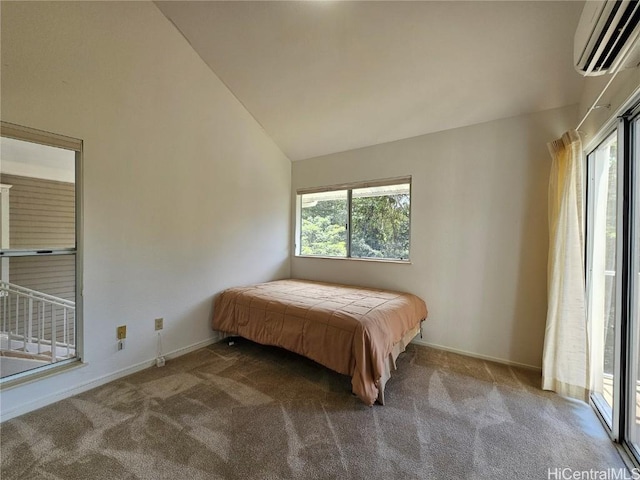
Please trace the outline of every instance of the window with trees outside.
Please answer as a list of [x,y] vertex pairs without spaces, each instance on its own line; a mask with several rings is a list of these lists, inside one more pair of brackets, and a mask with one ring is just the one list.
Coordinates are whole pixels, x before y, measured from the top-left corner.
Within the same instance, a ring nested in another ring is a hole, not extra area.
[[404,177],[400,179],[387,180],[313,189],[298,190],[296,254],[300,256],[377,259],[408,261],[410,250],[410,229],[411,177]]

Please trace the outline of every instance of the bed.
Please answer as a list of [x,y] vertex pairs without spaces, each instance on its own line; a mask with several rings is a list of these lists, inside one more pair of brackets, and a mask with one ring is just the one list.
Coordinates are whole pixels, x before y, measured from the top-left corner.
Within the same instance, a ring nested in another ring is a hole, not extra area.
[[399,354],[404,351],[406,346],[421,330],[422,321],[427,318],[427,307],[423,300],[412,294],[375,289],[293,279],[288,279],[241,287],[228,288],[215,298],[212,327],[226,335],[236,335],[261,344],[280,347],[304,356],[336,372],[351,376],[353,393],[369,406],[377,401],[384,406],[384,389]]

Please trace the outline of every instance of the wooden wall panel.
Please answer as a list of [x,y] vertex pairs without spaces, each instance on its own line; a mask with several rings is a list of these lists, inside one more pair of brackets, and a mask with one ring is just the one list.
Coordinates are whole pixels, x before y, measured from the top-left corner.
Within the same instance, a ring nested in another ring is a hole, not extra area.
[[[10,194],[9,224],[10,228],[10,249],[51,249],[75,247],[75,185],[70,183],[4,174],[0,178],[0,183],[11,185]],[[30,256],[9,258],[9,279],[10,283],[68,300],[75,301],[75,255],[36,255]],[[61,307],[55,313],[56,323],[56,336],[58,341],[63,341],[63,313]],[[45,338],[50,338],[52,313],[48,307],[45,311]],[[9,329],[15,333],[23,334],[24,303],[19,306],[23,313],[20,317],[16,331],[15,323]],[[16,305],[14,303],[7,307],[11,318],[15,318]],[[32,323],[35,330],[37,323],[37,312],[34,312]]]
[[0,183],[12,185],[10,192],[10,248],[14,249],[25,248],[38,249],[75,247],[75,185],[71,183],[3,174],[0,178]]

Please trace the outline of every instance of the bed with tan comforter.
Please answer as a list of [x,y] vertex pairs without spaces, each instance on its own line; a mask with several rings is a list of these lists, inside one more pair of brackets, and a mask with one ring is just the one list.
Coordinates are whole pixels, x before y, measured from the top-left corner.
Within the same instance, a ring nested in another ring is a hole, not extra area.
[[227,289],[215,298],[212,328],[226,334],[237,335],[261,344],[281,347],[309,358],[339,373],[351,376],[353,393],[370,406],[377,400],[384,405],[384,386],[390,375],[391,368],[395,368],[395,360],[406,345],[420,330],[421,322],[428,316],[425,302],[413,294],[366,288],[290,279]]

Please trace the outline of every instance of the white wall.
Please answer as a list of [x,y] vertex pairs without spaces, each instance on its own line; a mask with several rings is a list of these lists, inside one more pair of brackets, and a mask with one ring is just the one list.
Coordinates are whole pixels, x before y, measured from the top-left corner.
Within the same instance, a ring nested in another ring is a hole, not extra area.
[[411,265],[348,260],[292,258],[292,277],[404,290],[417,294],[427,301],[430,313],[424,329],[424,342],[460,351],[513,363],[540,367],[546,316],[546,277],[548,238],[547,217],[547,190],[550,160],[546,144],[576,124],[577,110],[574,106],[467,127],[292,163],[293,202],[296,189],[300,188],[409,175],[413,175]]
[[[209,323],[213,294],[228,286],[289,276],[290,187],[290,162],[152,2],[1,2],[2,27],[1,120],[82,139],[84,143],[84,332],[86,367],[1,392],[2,420],[148,364],[157,355],[153,318],[164,317],[163,345],[166,353],[208,343],[214,339]],[[116,325],[129,326],[125,351],[116,350]]]

